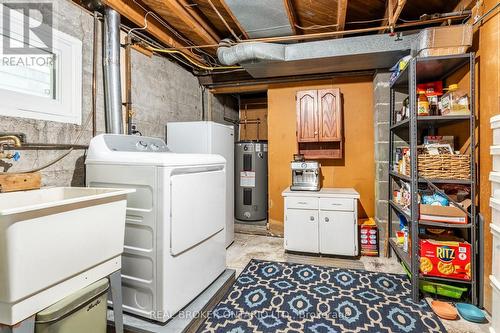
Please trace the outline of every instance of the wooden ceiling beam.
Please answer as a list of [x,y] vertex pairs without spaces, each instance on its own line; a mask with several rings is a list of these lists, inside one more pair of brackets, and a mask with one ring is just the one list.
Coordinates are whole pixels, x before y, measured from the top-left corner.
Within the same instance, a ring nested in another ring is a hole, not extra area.
[[241,32],[245,39],[249,39],[248,33],[246,32],[234,14],[224,0],[212,0],[215,5],[217,3],[221,5],[231,18]]
[[[147,27],[145,30],[161,42],[173,48],[179,48],[179,51],[187,56],[200,62],[204,63],[203,59],[188,49],[183,49],[184,45],[179,42],[171,35],[167,32],[165,27],[152,16],[147,16]],[[145,18],[146,13],[143,9],[131,1],[113,0],[103,0],[104,4],[112,8],[138,26],[143,27],[145,23],[144,16]]]
[[[338,4],[337,13],[337,31],[342,31],[345,29],[346,17],[347,10],[348,0],[337,0],[337,6]],[[341,37],[341,36],[342,35],[338,36]]]
[[459,11],[468,10],[472,8],[476,2],[476,0],[461,0],[455,7],[453,10],[454,11]]
[[406,0],[397,0],[397,4],[396,7],[392,13],[392,14],[389,19],[389,25],[392,26],[396,24],[402,11],[405,4],[406,4]]
[[301,33],[301,31],[297,29],[297,17],[294,9],[291,0],[282,0],[284,1],[284,5],[292,30],[295,35]]
[[[394,26],[397,22],[406,2],[406,0],[387,0],[386,3],[386,7],[385,12],[384,19],[381,24],[381,26]],[[382,30],[378,33],[385,33],[385,30]]]
[[345,29],[346,17],[348,2],[348,0],[338,0],[337,17],[337,31],[342,31]]
[[206,22],[200,24],[199,20],[203,20],[198,15],[195,19],[192,14],[193,11],[190,12],[184,5],[185,1],[180,2],[176,0],[163,0],[158,2],[167,9],[171,13],[175,16],[179,18],[193,33],[200,37],[203,42],[207,44],[216,44],[220,41],[220,37],[210,28]]
[[186,9],[193,17],[199,23],[204,26],[208,33],[210,33],[213,38],[217,40],[221,40],[221,38],[218,34],[212,27],[208,25],[205,19],[199,15],[197,11],[193,9],[193,5],[186,0],[178,0]]
[[[389,23],[389,21],[391,18],[392,13],[391,8],[393,8],[392,5],[392,0],[386,0],[385,10],[384,15],[383,21],[382,21],[380,26],[387,26]],[[377,33],[381,34],[385,33],[385,30],[382,30]]]

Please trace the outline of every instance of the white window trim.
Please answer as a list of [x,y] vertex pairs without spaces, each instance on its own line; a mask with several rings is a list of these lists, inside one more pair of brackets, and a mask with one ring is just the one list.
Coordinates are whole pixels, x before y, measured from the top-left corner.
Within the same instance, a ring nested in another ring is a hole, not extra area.
[[[82,119],[82,41],[74,37],[52,28],[51,27],[53,43],[52,47],[53,52],[56,56],[56,99],[51,99],[22,93],[4,89],[0,89],[0,115],[66,123],[81,125]],[[22,21],[16,19],[11,14],[11,24],[17,24],[21,25]],[[0,40],[0,57],[11,56],[2,52],[3,44]],[[6,38],[1,30],[0,32],[1,38]],[[1,9],[5,10],[2,4]]]

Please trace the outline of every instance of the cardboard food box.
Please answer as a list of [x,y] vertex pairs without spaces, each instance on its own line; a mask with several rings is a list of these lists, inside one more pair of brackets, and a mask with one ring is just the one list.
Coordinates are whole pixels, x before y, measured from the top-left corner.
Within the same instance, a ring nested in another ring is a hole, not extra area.
[[372,219],[371,219],[361,224],[360,229],[360,236],[361,250],[361,254],[365,256],[379,256],[378,243],[378,229],[374,221],[372,223]]
[[461,25],[443,26],[428,28],[421,30],[412,48],[420,57],[449,55],[465,53],[468,48],[472,45],[473,30],[472,25],[466,24]]
[[420,271],[423,275],[450,278],[462,280],[471,280],[471,248],[470,244],[466,242],[446,241],[441,241],[426,239],[420,240]]
[[419,204],[420,210],[419,219],[426,221],[438,222],[454,224],[468,224],[468,218],[467,214],[460,209],[454,206],[449,206],[429,205]]

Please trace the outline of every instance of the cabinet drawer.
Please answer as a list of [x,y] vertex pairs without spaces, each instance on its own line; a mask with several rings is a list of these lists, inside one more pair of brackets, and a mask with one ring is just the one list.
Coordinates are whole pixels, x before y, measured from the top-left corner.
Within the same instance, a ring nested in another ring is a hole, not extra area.
[[318,209],[319,205],[319,201],[318,198],[302,197],[286,197],[286,208],[303,209]]
[[355,199],[345,198],[320,198],[320,209],[323,210],[345,211],[354,211],[354,205],[356,200]]

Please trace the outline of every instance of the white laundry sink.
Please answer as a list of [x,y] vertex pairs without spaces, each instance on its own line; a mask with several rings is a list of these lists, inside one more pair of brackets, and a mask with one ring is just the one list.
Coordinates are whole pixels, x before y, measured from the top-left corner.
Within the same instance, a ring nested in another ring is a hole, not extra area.
[[0,194],[0,324],[13,325],[33,315],[72,293],[120,269],[123,249],[126,206],[126,195],[136,190],[65,187],[56,187],[30,191]]

